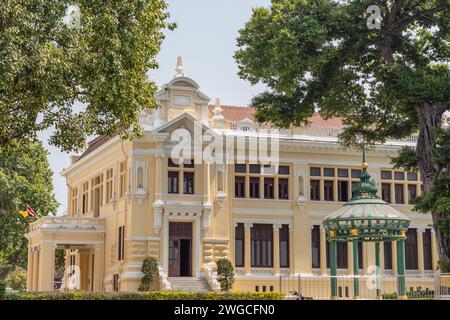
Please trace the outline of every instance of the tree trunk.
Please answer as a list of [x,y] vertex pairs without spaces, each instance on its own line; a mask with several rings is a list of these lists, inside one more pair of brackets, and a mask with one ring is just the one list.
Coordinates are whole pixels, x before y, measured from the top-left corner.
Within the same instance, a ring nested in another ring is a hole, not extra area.
[[[429,102],[425,102],[420,105],[416,106],[416,111],[418,115],[419,123],[419,135],[417,141],[416,154],[418,157],[418,165],[422,178],[423,184],[422,191],[425,195],[429,193],[433,185],[438,169],[432,158],[432,148],[436,139],[434,130],[441,126],[442,115],[445,109],[433,107]],[[436,226],[439,218],[437,212],[431,212],[434,230],[435,232],[437,241],[439,258],[441,261],[449,259],[447,240]]]

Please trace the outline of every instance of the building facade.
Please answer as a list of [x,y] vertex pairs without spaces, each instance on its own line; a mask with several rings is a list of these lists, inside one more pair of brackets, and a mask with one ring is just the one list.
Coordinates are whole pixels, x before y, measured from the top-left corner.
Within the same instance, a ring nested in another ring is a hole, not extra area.
[[[158,109],[144,111],[140,118],[144,131],[143,138],[127,141],[117,137],[99,137],[93,140],[83,154],[71,157],[71,165],[60,173],[66,178],[68,190],[68,210],[65,216],[44,218],[31,224],[29,234],[28,291],[49,290],[53,289],[55,250],[64,250],[67,270],[77,270],[77,278],[72,288],[95,291],[136,291],[140,284],[142,261],[148,256],[154,256],[159,263],[160,277],[158,285],[161,290],[175,289],[180,278],[188,278],[192,281],[207,282],[211,289],[218,289],[214,274],[215,262],[221,258],[230,258],[236,270],[236,280],[233,289],[237,291],[276,291],[280,275],[324,275],[328,274],[327,243],[321,224],[324,217],[341,207],[351,196],[351,189],[361,174],[361,156],[358,150],[344,149],[338,142],[337,135],[343,126],[339,119],[326,120],[317,115],[312,117],[308,126],[277,130],[255,123],[253,108],[246,107],[224,106],[217,100],[213,105],[194,80],[185,76],[179,60],[176,76],[157,93]],[[378,194],[395,208],[412,219],[406,246],[406,267],[409,274],[431,274],[437,265],[436,243],[429,215],[415,213],[409,202],[421,192],[421,181],[418,173],[393,169],[389,159],[404,145],[415,145],[415,137],[401,141],[387,141],[368,150],[369,172],[378,185]],[[338,274],[352,274],[352,244],[343,243],[338,246]],[[396,248],[394,243],[382,246],[381,263],[384,274],[396,274]],[[373,243],[364,243],[359,250],[361,274],[374,264]],[[231,148],[222,153],[210,146],[217,142]],[[192,146],[192,154],[175,152],[181,145]],[[72,271],[67,271],[63,279],[64,284],[73,278]],[[185,133],[193,134],[194,138],[186,139]],[[202,139],[198,139],[194,132],[202,133]],[[193,154],[202,154],[200,161]],[[276,161],[270,157],[277,153]]]

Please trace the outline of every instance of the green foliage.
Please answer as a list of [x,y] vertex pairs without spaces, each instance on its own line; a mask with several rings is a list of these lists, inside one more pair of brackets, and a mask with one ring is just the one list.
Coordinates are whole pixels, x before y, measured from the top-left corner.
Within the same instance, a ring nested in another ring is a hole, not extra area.
[[143,264],[141,270],[142,271],[144,275],[142,279],[141,280],[141,284],[138,290],[141,291],[145,292],[154,289],[153,286],[154,280],[159,276],[158,265],[157,260],[153,257],[147,257],[143,262]]
[[22,268],[18,267],[20,268],[17,268],[13,271],[9,273],[5,281],[8,287],[14,290],[22,291],[26,290],[27,286],[27,271]]
[[450,259],[445,259],[447,260],[439,260],[438,263],[438,269],[443,273],[450,273]]
[[235,281],[234,276],[235,275],[234,268],[230,260],[226,258],[221,258],[223,259],[220,259],[216,262],[217,266],[217,279],[220,284],[222,292],[227,292],[231,290],[234,282]]
[[24,210],[24,204],[27,203],[36,211],[38,218],[56,212],[57,204],[53,191],[52,180],[52,172],[49,168],[47,157],[47,152],[40,142],[17,142],[9,145],[0,147],[0,271],[0,276],[5,277],[8,272],[18,267],[27,268],[27,240],[23,235],[28,232],[29,218],[25,219],[18,214],[18,209]]
[[[449,98],[450,94],[450,46],[449,37],[450,3],[446,0],[422,0],[382,1],[377,3],[381,10],[381,20],[380,29],[368,29],[367,22],[371,18],[367,11],[368,7],[375,4],[373,0],[314,1],[294,0],[272,0],[269,7],[254,8],[251,18],[239,32],[235,56],[239,69],[239,76],[253,84],[261,83],[268,87],[266,91],[253,98],[252,104],[256,109],[256,117],[259,122],[266,122],[282,127],[303,125],[314,112],[319,112],[324,118],[341,117],[344,127],[339,139],[346,146],[353,146],[360,143],[361,137],[369,144],[385,141],[389,138],[404,138],[414,133],[419,133],[415,150],[405,148],[393,161],[398,168],[419,169],[423,179],[425,197],[419,199],[416,209],[424,212],[431,211],[434,220],[439,215],[438,234],[443,231],[448,238],[449,210],[449,135],[439,131],[443,113],[450,110]],[[439,254],[441,258],[450,256],[450,246],[444,241],[439,241]],[[447,143],[435,143],[445,135]]]
[[[2,0],[0,14],[2,25],[0,29],[0,112],[0,144],[35,136],[37,132],[50,128],[55,128],[49,142],[66,151],[84,149],[85,138],[90,135],[113,135],[123,128],[131,128],[130,132],[122,130],[122,137],[138,136],[142,133],[138,121],[139,113],[146,108],[156,108],[155,93],[157,88],[154,82],[149,80],[147,72],[158,67],[156,60],[166,29],[172,29],[176,26],[168,22],[167,2],[160,0],[105,1],[100,5],[92,0]],[[78,9],[79,19],[68,23],[64,22],[69,4]]]
[[3,300],[5,298],[6,290],[6,282],[2,280],[0,280],[0,300]]
[[404,169],[410,171],[417,171],[417,165],[418,161],[416,152],[415,151],[412,147],[407,146],[402,148],[397,156],[392,158],[391,159],[392,164],[394,164],[394,168],[397,169]]
[[5,295],[5,299],[10,300],[281,300],[285,296],[281,293],[273,292],[262,293],[244,292],[223,293],[205,292],[187,292],[179,291],[157,292],[133,293],[98,293],[77,291],[68,293],[58,292],[53,293],[45,292],[30,292],[10,294]]

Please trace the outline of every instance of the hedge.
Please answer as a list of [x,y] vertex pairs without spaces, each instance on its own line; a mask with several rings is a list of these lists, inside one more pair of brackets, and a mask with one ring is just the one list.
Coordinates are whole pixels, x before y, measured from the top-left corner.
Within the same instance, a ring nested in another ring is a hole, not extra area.
[[211,292],[195,292],[175,291],[157,292],[131,293],[122,292],[114,293],[101,293],[77,291],[71,292],[33,292],[11,293],[7,294],[4,298],[6,300],[280,300],[284,298],[283,293],[273,292],[223,292],[219,293]]

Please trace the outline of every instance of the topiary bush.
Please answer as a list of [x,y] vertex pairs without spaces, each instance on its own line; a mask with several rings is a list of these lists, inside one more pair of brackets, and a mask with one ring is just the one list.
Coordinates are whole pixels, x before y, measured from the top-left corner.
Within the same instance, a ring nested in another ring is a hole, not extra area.
[[220,259],[216,262],[217,266],[217,279],[220,284],[221,288],[221,291],[226,292],[230,291],[232,288],[234,281],[235,281],[234,277],[235,273],[234,268],[230,260],[226,258],[221,258],[223,259]]
[[144,275],[141,281],[141,284],[138,289],[139,291],[144,292],[154,290],[153,285],[155,279],[159,276],[158,265],[157,260],[153,257],[147,257],[143,262],[143,264],[141,270],[142,271]]

